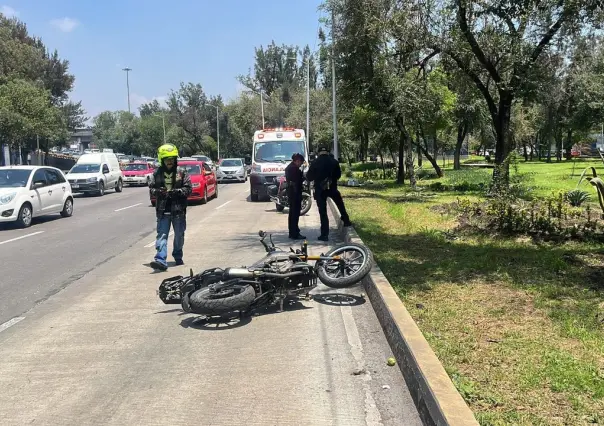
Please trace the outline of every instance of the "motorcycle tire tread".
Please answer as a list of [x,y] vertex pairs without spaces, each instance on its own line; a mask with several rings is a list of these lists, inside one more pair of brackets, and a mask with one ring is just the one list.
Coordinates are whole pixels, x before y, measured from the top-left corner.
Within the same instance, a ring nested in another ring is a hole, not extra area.
[[240,293],[231,297],[219,299],[209,299],[202,296],[210,290],[206,287],[200,289],[192,293],[188,299],[188,308],[191,313],[203,315],[220,315],[237,311],[246,310],[255,299],[256,295],[255,290],[251,285],[247,285],[245,289]]
[[331,288],[337,288],[335,289],[350,287],[361,281],[371,272],[374,264],[374,259],[373,254],[369,248],[363,245],[350,242],[352,243],[341,244],[326,253],[325,256],[331,256],[334,251],[344,246],[354,246],[365,252],[366,256],[366,261],[357,272],[352,276],[334,279],[330,277],[326,274],[325,269],[321,266],[318,267],[317,274],[322,283]]

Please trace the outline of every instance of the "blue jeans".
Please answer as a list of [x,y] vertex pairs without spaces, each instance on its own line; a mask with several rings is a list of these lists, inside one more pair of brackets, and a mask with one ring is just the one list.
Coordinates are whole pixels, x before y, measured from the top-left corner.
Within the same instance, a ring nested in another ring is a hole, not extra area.
[[173,248],[172,255],[175,260],[181,260],[183,256],[184,236],[186,228],[186,216],[181,216],[173,217],[169,215],[165,215],[157,219],[157,227],[156,248],[157,252],[154,260],[166,266],[167,266],[167,252],[168,236],[171,225],[174,232]]

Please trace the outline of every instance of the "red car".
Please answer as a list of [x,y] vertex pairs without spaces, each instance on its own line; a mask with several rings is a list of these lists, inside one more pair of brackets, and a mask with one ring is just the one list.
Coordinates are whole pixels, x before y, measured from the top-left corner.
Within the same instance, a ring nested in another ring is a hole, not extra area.
[[131,162],[123,166],[122,171],[124,178],[124,183],[128,185],[148,185],[150,181],[151,177],[155,170],[152,163],[144,162]]
[[[190,176],[192,185],[192,192],[188,199],[189,202],[196,201],[200,201],[204,204],[206,204],[209,198],[217,198],[218,194],[218,187],[215,173],[205,162],[190,160],[182,160],[178,162],[178,166],[184,168]],[[152,205],[155,206],[156,201],[155,197],[151,196],[150,199]]]

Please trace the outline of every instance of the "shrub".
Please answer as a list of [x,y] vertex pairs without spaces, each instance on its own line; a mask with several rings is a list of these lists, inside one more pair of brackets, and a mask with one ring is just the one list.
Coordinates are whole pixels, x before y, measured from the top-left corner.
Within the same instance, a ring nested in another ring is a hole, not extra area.
[[571,206],[578,207],[588,200],[589,200],[590,196],[587,192],[577,189],[575,189],[568,192],[567,191],[566,198],[567,200]]

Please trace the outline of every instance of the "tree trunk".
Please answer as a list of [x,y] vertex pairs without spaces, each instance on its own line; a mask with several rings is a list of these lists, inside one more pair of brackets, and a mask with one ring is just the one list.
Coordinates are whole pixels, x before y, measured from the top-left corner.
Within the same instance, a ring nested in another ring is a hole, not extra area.
[[419,143],[416,144],[426,158],[431,164],[436,172],[438,177],[443,177],[444,175],[443,171],[437,163],[437,159],[431,155],[425,147]]
[[405,138],[406,160],[406,166],[410,184],[413,189],[416,189],[416,182],[414,166],[413,151],[413,147],[411,139],[407,132],[405,130]]
[[461,166],[460,159],[462,146],[466,136],[467,130],[467,124],[464,120],[462,123],[458,124],[457,131],[457,140],[454,153],[454,170],[460,170]]
[[417,149],[418,167],[422,168],[423,162],[422,153],[420,148],[419,145],[419,141],[420,135],[419,137],[419,132],[416,132],[416,139],[418,142]]
[[496,179],[501,172],[501,177],[506,184],[509,180],[509,165],[504,163],[511,150],[511,147],[509,131],[510,125],[512,104],[513,100],[513,94],[507,91],[501,91],[500,94],[498,113],[494,121],[496,136],[496,144],[495,161],[496,165],[501,167],[495,167],[493,174],[493,178]]
[[527,145],[526,141],[523,141],[523,147],[525,162],[528,162],[529,155],[528,154]]
[[404,184],[405,172],[405,166],[404,162],[405,162],[404,156],[405,152],[405,142],[404,133],[400,130],[399,143],[398,169],[397,178],[397,184]]
[[572,158],[572,145],[573,147],[572,140],[572,133],[573,133],[572,129],[568,129],[567,133],[566,152],[566,156],[565,156],[567,160],[571,160]]

